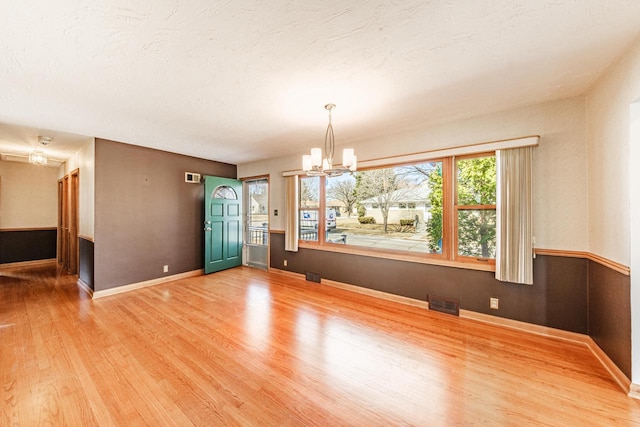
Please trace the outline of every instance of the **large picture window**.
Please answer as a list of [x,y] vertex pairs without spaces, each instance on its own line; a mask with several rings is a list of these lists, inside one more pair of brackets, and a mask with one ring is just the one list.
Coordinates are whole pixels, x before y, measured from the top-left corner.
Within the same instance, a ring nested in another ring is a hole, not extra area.
[[335,177],[300,177],[300,240],[319,244],[343,245],[364,250],[397,252],[429,257],[467,262],[492,262],[496,251],[496,179],[495,156],[486,154],[481,156],[456,158],[450,157],[413,164],[375,168]]
[[349,175],[326,178],[326,195],[325,202],[328,216],[335,216],[335,227],[327,228],[327,241],[371,248],[424,253],[442,253],[442,226],[437,224],[438,219],[433,217],[433,210],[442,207],[442,162],[437,161],[413,165],[368,170]]

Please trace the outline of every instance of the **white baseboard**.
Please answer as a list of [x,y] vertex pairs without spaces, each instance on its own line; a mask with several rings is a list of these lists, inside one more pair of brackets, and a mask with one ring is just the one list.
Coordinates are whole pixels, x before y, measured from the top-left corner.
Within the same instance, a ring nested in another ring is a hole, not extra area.
[[113,288],[92,292],[92,298],[95,299],[118,294],[165,283],[177,280],[203,275],[205,270],[200,269],[168,276],[141,282],[120,286]]

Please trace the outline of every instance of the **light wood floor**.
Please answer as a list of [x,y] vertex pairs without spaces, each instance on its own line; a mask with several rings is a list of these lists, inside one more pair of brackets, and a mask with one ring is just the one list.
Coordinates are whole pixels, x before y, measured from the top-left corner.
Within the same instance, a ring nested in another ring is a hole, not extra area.
[[585,347],[382,300],[273,273],[244,268],[169,283],[92,301],[75,285],[75,275],[56,279],[55,267],[0,271],[0,425],[132,426],[301,425],[385,425],[506,425],[603,426],[640,424],[640,403],[627,397]]

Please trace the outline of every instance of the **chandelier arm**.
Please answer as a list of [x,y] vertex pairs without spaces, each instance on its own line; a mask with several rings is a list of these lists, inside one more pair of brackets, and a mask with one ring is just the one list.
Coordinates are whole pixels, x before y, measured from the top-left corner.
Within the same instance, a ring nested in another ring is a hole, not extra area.
[[325,148],[326,158],[331,166],[333,164],[333,158],[334,154],[335,142],[333,128],[330,121],[326,131],[325,140]]

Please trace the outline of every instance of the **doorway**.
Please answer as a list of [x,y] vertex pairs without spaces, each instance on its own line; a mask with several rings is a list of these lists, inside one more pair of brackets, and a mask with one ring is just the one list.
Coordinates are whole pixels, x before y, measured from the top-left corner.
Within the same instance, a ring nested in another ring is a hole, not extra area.
[[77,274],[79,254],[78,247],[79,221],[79,170],[76,169],[58,181],[58,218],[57,247],[58,251],[57,258],[62,271],[71,274]]
[[243,184],[245,200],[245,229],[243,247],[244,261],[244,265],[266,270],[268,269],[269,240],[269,182],[267,177],[245,180]]
[[239,180],[209,176],[205,176],[204,227],[205,255],[204,265],[205,274],[211,273],[242,265],[242,184]]

